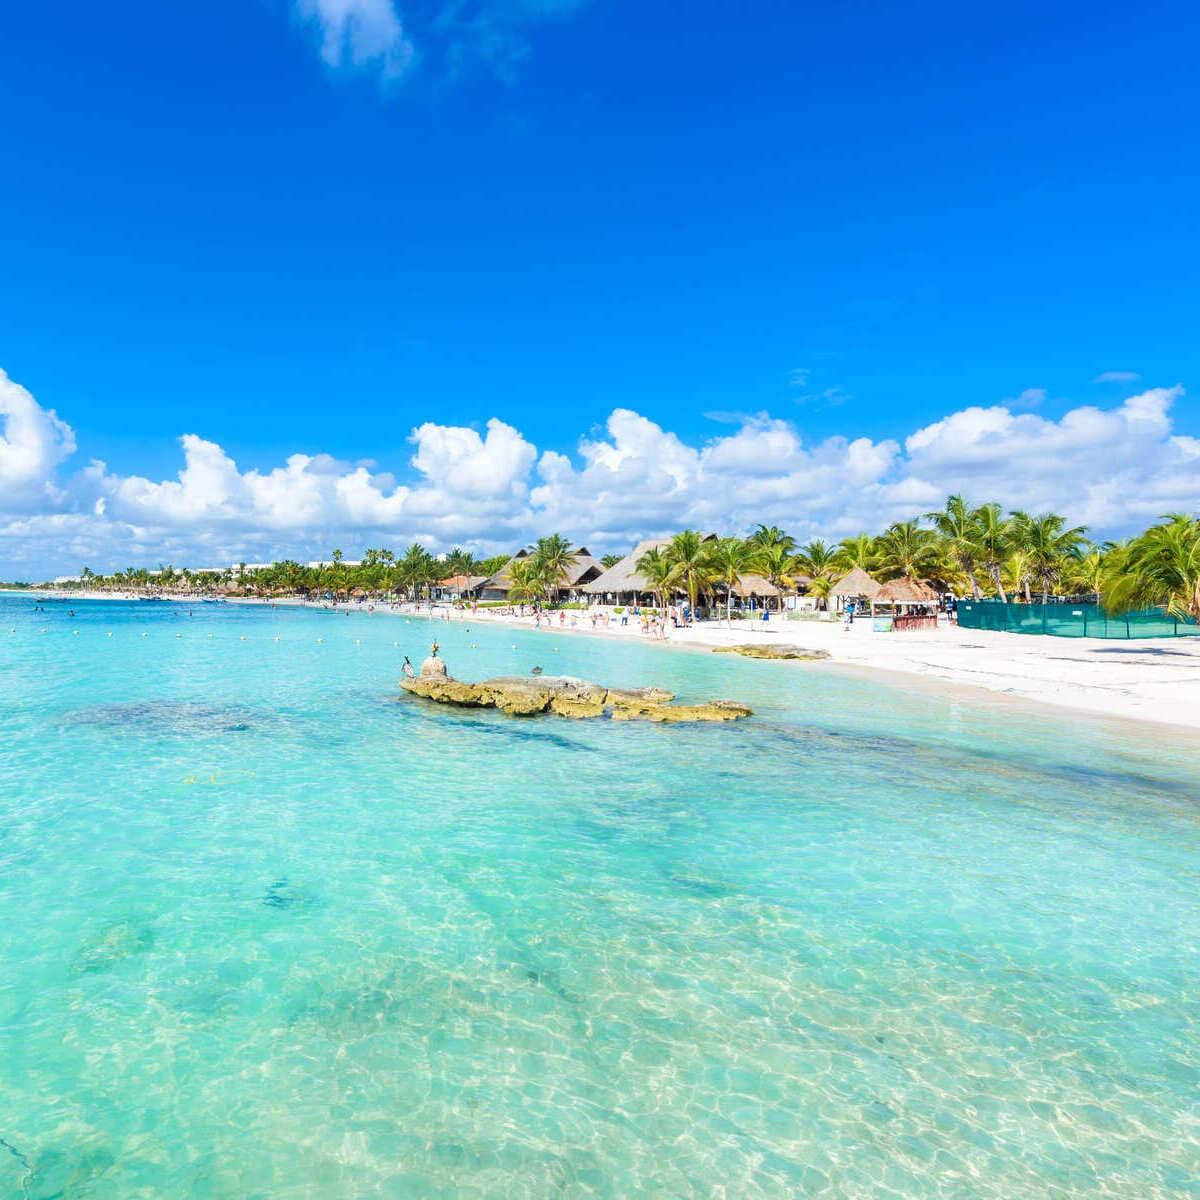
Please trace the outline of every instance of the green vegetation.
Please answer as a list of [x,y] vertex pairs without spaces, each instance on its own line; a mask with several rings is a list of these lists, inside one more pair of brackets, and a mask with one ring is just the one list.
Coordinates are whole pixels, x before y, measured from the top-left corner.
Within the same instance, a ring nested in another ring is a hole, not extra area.
[[[782,591],[801,590],[824,606],[837,579],[856,566],[882,582],[903,577],[922,579],[960,595],[993,596],[1005,603],[1057,594],[1097,596],[1108,611],[1125,612],[1135,608],[1162,608],[1176,616],[1200,618],[1200,517],[1183,514],[1169,515],[1137,537],[1122,543],[1095,544],[1057,513],[1036,515],[990,503],[975,507],[956,494],[939,510],[892,524],[876,536],[863,532],[834,545],[817,538],[803,545],[777,526],[759,525],[748,538],[710,538],[685,529],[664,546],[646,551],[634,565],[664,611],[673,597],[686,596],[694,610],[702,604],[724,603],[726,619],[733,619],[733,595],[751,576],[761,576]],[[83,567],[77,587],[89,589],[277,596],[283,595],[420,599],[444,580],[458,576],[486,577],[506,571],[512,601],[556,603],[562,595],[576,560],[571,543],[560,533],[540,538],[518,559],[506,555],[480,560],[458,547],[439,560],[416,542],[400,556],[385,548],[367,549],[360,564],[347,564],[340,548],[333,551],[330,562],[310,567],[288,560],[257,568],[234,567],[218,572],[133,568],[103,576]],[[609,567],[620,559],[610,553],[601,561]]]

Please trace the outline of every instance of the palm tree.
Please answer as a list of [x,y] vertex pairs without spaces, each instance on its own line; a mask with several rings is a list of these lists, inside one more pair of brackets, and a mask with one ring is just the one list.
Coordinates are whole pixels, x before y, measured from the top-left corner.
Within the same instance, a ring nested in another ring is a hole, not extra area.
[[1032,517],[1017,509],[1012,514],[1012,525],[1014,542],[1029,555],[1033,575],[1042,583],[1042,604],[1047,604],[1051,587],[1060,576],[1065,560],[1078,549],[1085,539],[1085,527],[1080,526],[1067,529],[1065,518],[1057,514],[1047,514],[1037,517]]
[[839,569],[841,549],[830,546],[823,539],[813,539],[798,551],[793,561],[795,568],[809,576],[808,591],[815,596],[819,603],[825,604],[836,573]]
[[403,559],[397,564],[396,573],[401,586],[407,590],[414,601],[419,597],[420,588],[432,579],[435,563],[424,547],[419,543],[413,543],[407,550]]
[[645,581],[652,592],[657,596],[664,612],[668,606],[668,597],[674,577],[674,564],[662,548],[653,547],[640,556],[635,565],[635,570]]
[[1064,566],[1064,574],[1072,590],[1084,593],[1099,595],[1102,591],[1108,568],[1106,549],[1090,543],[1076,549],[1074,553],[1069,555]]
[[692,530],[685,530],[672,538],[665,551],[665,555],[672,565],[671,581],[687,593],[693,620],[695,617],[698,597],[714,580],[715,574],[712,564],[710,544],[704,540],[699,532]]
[[1181,514],[1171,514],[1136,538],[1114,556],[1122,568],[1111,576],[1103,594],[1105,607],[1118,612],[1141,607],[1163,607],[1172,617],[1200,620],[1200,518]]
[[1022,591],[1026,603],[1031,603],[1030,583],[1033,575],[1033,559],[1029,552],[1019,545],[1010,550],[1005,566],[1009,583],[1014,595]]
[[615,553],[609,553],[603,555],[599,560],[602,566],[606,569],[610,568],[622,560],[623,556]]
[[794,553],[794,538],[763,545],[750,538],[750,544],[758,546],[756,554],[756,569],[768,579],[775,587],[780,589],[792,586],[795,581],[794,577],[800,570],[797,558]]
[[509,594],[512,599],[520,601],[537,600],[546,594],[548,583],[547,568],[533,554],[512,562],[508,569],[509,586]]
[[796,545],[795,538],[775,526],[767,526],[760,523],[753,532],[748,540],[753,544],[764,549],[769,549],[773,547],[781,547],[785,556],[789,556],[794,552]]
[[469,551],[456,546],[447,555],[443,565],[446,571],[447,577],[467,576],[471,575],[474,562],[473,558]]
[[864,532],[857,535],[843,539],[840,544],[839,555],[840,563],[848,569],[858,568],[869,573],[877,568],[878,550],[878,540]]
[[935,568],[938,556],[938,537],[934,531],[921,528],[916,521],[894,522],[877,540],[877,558],[878,570],[890,578],[904,577],[923,578]]
[[945,553],[958,563],[964,575],[969,581],[974,599],[981,599],[981,594],[975,574],[975,567],[981,553],[979,523],[976,510],[971,509],[961,495],[951,495],[947,500],[944,510],[927,513],[925,518],[931,521],[942,540]]
[[559,533],[538,539],[533,548],[532,557],[539,565],[539,573],[544,579],[551,597],[556,598],[562,582],[568,577],[570,568],[576,563],[578,557],[571,548],[571,543]]
[[818,602],[818,607],[828,612],[828,599],[835,581],[832,575],[824,574],[812,578],[807,586],[807,592]]
[[709,559],[714,578],[726,586],[726,610],[727,624],[731,625],[732,598],[735,586],[744,575],[754,568],[759,547],[736,537],[727,537],[719,540],[710,550]]
[[1002,582],[1002,567],[1012,548],[1013,522],[1003,516],[1001,506],[996,503],[988,503],[977,508],[974,513],[978,526],[978,542],[981,562],[1003,604],[1009,601]]

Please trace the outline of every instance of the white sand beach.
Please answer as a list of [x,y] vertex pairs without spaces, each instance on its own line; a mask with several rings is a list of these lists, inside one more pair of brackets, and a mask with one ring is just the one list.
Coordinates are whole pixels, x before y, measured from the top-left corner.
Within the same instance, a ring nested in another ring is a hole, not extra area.
[[[1200,637],[1112,641],[1031,636],[964,629],[945,622],[936,630],[878,633],[863,619],[846,629],[839,621],[773,619],[769,622],[745,621],[703,623],[689,629],[669,629],[667,641],[647,643],[694,650],[752,642],[786,643],[829,652],[829,665],[903,673],[954,686],[974,688],[1104,716],[1200,729]],[[598,636],[643,637],[633,623],[625,627],[614,625]],[[568,624],[551,632],[592,633],[589,625],[572,629]],[[822,669],[823,663],[790,664],[795,669]],[[775,669],[789,664],[763,664]],[[530,618],[518,622],[531,627]]]

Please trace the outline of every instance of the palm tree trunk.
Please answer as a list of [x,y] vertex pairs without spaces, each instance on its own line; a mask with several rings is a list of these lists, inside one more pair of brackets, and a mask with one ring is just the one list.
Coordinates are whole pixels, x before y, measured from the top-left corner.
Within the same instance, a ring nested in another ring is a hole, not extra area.
[[993,582],[999,594],[1002,603],[1007,604],[1008,599],[1002,584],[1001,571],[999,563],[989,569]]

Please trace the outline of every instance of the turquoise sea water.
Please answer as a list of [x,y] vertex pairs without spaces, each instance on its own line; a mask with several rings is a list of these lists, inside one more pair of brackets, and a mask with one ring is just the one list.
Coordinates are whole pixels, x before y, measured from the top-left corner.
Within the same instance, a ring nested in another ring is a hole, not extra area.
[[1200,755],[1169,736],[960,699],[795,664],[758,663],[573,636],[434,625],[451,670],[467,678],[543,667],[617,684],[661,683],[688,697],[745,698],[759,715],[736,726],[672,727],[455,713],[396,698],[401,655],[424,656],[431,627],[393,617],[138,603],[46,604],[21,596],[0,601],[0,1197],[74,1198],[505,1197],[1172,1197],[1200,1195]]

